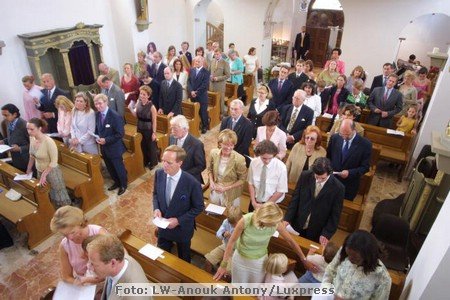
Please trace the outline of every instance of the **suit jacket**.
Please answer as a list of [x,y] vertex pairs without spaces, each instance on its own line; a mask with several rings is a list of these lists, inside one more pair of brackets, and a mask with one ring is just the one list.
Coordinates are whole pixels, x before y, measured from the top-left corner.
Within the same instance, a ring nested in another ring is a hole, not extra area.
[[64,96],[68,97],[70,100],[70,95],[68,92],[61,89],[57,87],[56,86],[51,98],[48,97],[49,93],[49,89],[42,89],[41,91],[43,95],[41,99],[40,100],[40,105],[38,109],[43,112],[51,112],[55,114],[55,118],[50,118],[46,119],[46,120],[48,124],[48,132],[51,133],[57,133],[58,110],[55,106],[55,102],[57,97],[61,95]]
[[305,130],[307,126],[311,125],[314,118],[314,111],[309,107],[304,104],[301,107],[300,111],[299,111],[295,122],[290,131],[287,130],[287,128],[291,119],[291,116],[294,109],[293,104],[285,106],[282,110],[281,115],[281,121],[278,127],[285,132],[293,136],[296,143],[300,140],[303,134],[304,128]]
[[226,60],[222,59],[218,61],[214,58],[209,66],[210,75],[217,78],[217,80],[215,81],[211,81],[211,86],[215,89],[219,88],[219,89],[223,87],[224,90],[226,81],[230,78],[230,68],[229,64]]
[[[296,143],[292,149],[290,153],[286,162],[287,171],[288,175],[288,183],[297,183],[300,176],[303,171],[304,166],[307,158],[305,145],[300,143]],[[321,145],[318,150],[314,150],[308,160],[308,170],[317,158],[322,157],[326,157],[326,151]]]
[[[189,173],[201,183],[203,184],[204,182],[203,178],[201,173],[206,169],[206,162],[204,146],[202,142],[198,139],[188,133],[182,147],[186,152],[187,155],[181,167],[182,170]],[[177,141],[172,135],[169,140],[169,145],[176,145]]]
[[153,199],[153,210],[160,209],[163,218],[169,218],[176,217],[180,225],[172,229],[159,229],[158,236],[174,242],[189,242],[193,236],[195,225],[195,217],[202,212],[204,208],[203,195],[201,185],[199,181],[187,172],[183,171],[176,187],[173,193],[169,206],[167,207],[165,193],[166,187],[167,175],[161,168],[155,172]]
[[297,52],[297,53],[301,51],[301,49],[308,50],[310,49],[310,34],[306,32],[303,41],[303,46],[302,48],[301,46],[301,33],[296,34],[296,38],[294,44],[295,49]]
[[99,112],[96,113],[96,126],[95,133],[101,138],[105,138],[106,143],[101,146],[102,155],[108,158],[120,158],[126,150],[123,141],[124,133],[124,123],[123,118],[118,113],[111,109],[108,109],[107,113],[104,120],[103,126],[101,120],[101,113]]
[[383,87],[383,75],[381,74],[382,75],[375,76],[372,83],[370,90],[371,93],[376,87]]
[[302,84],[306,82],[308,82],[309,78],[306,74],[302,72],[300,76],[298,78],[295,72],[292,73],[288,75],[288,79],[292,82],[293,86],[293,90],[296,91],[297,89],[301,89]]
[[[150,283],[147,279],[144,271],[138,262],[133,258],[127,254],[125,254],[125,258],[128,262],[128,266],[124,273],[120,278],[116,284],[131,283]],[[137,300],[152,299],[152,296],[138,296],[140,297],[123,296],[119,297],[118,295],[114,293],[114,286],[108,299],[109,300],[120,300],[118,299],[126,300],[124,299],[131,300],[135,299]],[[107,300],[106,296],[107,280],[105,280],[101,297],[102,300]]]
[[[332,105],[333,98],[337,90],[337,86],[333,85],[332,87],[324,89],[320,95],[322,104],[322,114],[324,113],[328,105]],[[346,103],[346,100],[349,94],[348,90],[344,88],[342,88],[340,93],[338,97],[338,108],[341,104],[342,103]]]
[[168,81],[164,80],[161,85],[159,96],[159,108],[163,109],[164,114],[169,114],[167,113],[173,112],[175,116],[182,113],[182,106],[181,106],[183,94],[183,89],[181,84],[175,80],[173,80],[169,88],[168,85]]
[[258,114],[255,109],[256,101],[260,101],[256,97],[253,101],[252,99],[247,116],[248,119],[252,122],[253,126],[253,137],[256,137],[257,129],[258,127],[263,126],[262,122],[262,118],[265,114],[267,112],[271,110],[275,110],[276,109],[275,104],[271,101],[270,100],[268,105],[266,109]]
[[[392,120],[395,115],[402,111],[403,105],[403,97],[401,93],[397,90],[393,88],[387,100],[385,102],[384,99],[385,87],[378,87],[373,90],[369,97],[368,101],[368,105],[371,112],[370,113],[367,120],[367,123],[373,125],[388,128],[392,127]],[[388,112],[388,116],[385,118],[381,118],[381,113],[375,113],[375,108]]]
[[275,78],[270,81],[268,85],[272,93],[273,97],[271,101],[274,103],[277,109],[281,108],[283,106],[291,103],[294,91],[292,82],[288,79],[284,80],[283,84],[280,90],[278,90],[278,85],[279,81],[278,78]]
[[183,53],[182,51],[179,51],[179,54],[180,56],[184,54],[188,60],[191,65],[192,63],[192,54],[188,51],[185,52],[187,53]]
[[160,83],[159,83],[153,79],[149,84],[146,84],[142,83],[141,86],[144,85],[146,85],[152,89],[151,101],[157,110],[161,107],[159,107],[160,91]]
[[6,130],[6,138],[3,139],[4,144],[11,146],[15,144],[20,147],[20,152],[10,152],[12,160],[12,165],[16,168],[25,172],[27,168],[29,159],[29,148],[30,142],[28,133],[26,127],[27,122],[19,117],[16,123],[14,130],[11,133],[8,128],[9,124],[6,120],[3,121],[2,127],[4,126]]
[[339,176],[336,177],[345,185],[345,199],[352,200],[356,197],[359,188],[360,178],[362,176],[370,169],[370,162],[372,145],[369,140],[357,134],[354,138],[349,149],[349,152],[345,160],[342,160],[342,150],[344,143],[343,138],[338,134],[333,134],[330,139],[327,150],[327,157],[330,159],[333,170],[339,172],[343,170],[348,170],[349,174],[347,178],[344,179]]
[[123,119],[124,115],[125,101],[125,96],[123,92],[120,88],[120,87],[113,83],[110,88],[109,90],[105,89],[103,89],[102,93],[106,95],[108,98],[108,107],[113,110],[117,112]]
[[323,186],[318,195],[314,197],[316,182],[313,170],[309,170],[301,173],[300,177],[297,183],[293,197],[286,212],[284,219],[289,222],[294,229],[300,233],[309,215],[311,214],[308,226],[314,241],[319,241],[319,237],[322,235],[329,239],[333,236],[337,229],[343,205],[344,195],[344,186],[331,174],[327,181]]
[[[249,120],[242,114],[232,131],[235,131],[238,138],[237,142],[234,148],[234,150],[240,154],[249,156],[249,148],[252,141],[253,133],[253,125],[250,120]],[[220,130],[221,131],[225,129],[232,129],[232,116],[227,117],[222,119],[221,123]]]
[[109,68],[109,70],[107,76],[110,80],[114,82],[117,86],[120,86],[120,82],[119,73],[118,71],[112,68]]
[[[196,74],[197,72],[196,68],[191,68],[188,79],[188,96],[194,101],[192,102],[208,103],[208,93],[207,95],[210,79],[210,72],[203,67],[199,70],[199,74]],[[192,98],[190,94],[193,91],[197,92],[197,98]]]
[[167,66],[162,62],[161,61],[159,67],[157,70],[155,62],[151,67],[151,72],[150,74],[153,79],[159,83],[160,83],[165,79],[164,74],[164,70]]

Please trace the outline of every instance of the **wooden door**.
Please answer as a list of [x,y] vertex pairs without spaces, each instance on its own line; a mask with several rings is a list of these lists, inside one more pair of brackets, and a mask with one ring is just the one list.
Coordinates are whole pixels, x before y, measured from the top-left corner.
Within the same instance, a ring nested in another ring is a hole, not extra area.
[[321,28],[317,27],[313,28],[307,28],[307,32],[309,32],[311,37],[311,44],[310,51],[308,55],[308,59],[311,59],[316,67],[322,67],[325,65],[329,39],[330,35],[330,30],[327,28]]

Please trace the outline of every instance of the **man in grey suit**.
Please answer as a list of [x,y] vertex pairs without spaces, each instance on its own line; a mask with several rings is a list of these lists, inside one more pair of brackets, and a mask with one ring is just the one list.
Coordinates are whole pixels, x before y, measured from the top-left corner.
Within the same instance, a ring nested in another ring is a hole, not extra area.
[[4,136],[7,137],[0,141],[0,144],[4,144],[13,147],[9,151],[11,155],[12,161],[12,165],[16,168],[25,172],[27,168],[29,159],[29,143],[30,145],[29,136],[26,127],[27,122],[20,117],[20,113],[18,108],[13,104],[6,104],[1,108],[1,112],[4,118],[4,120],[1,127],[5,129]]
[[382,87],[375,87],[371,94],[368,101],[368,105],[371,111],[368,117],[367,123],[373,125],[387,128],[391,128],[392,122],[393,117],[401,111],[403,106],[403,96],[399,91],[394,88],[398,80],[398,76],[394,74],[389,75],[386,86]]
[[147,279],[144,271],[137,261],[126,253],[121,241],[115,235],[109,234],[104,235],[99,235],[92,240],[87,246],[88,257],[98,277],[105,278],[105,282],[101,298],[110,300],[123,299],[152,299],[152,296],[141,296],[137,297],[125,296],[119,296],[118,293],[124,290],[122,284],[131,283],[149,283]]
[[104,75],[100,75],[97,80],[98,85],[100,86],[102,90],[101,93],[108,97],[108,107],[115,111],[122,117],[124,116],[125,100],[125,96],[122,90],[108,77]]
[[165,80],[163,80],[160,87],[159,98],[159,107],[158,114],[165,114],[169,117],[178,115],[182,113],[182,103],[183,89],[181,84],[177,81],[173,79],[173,75],[172,71],[170,67],[166,67],[164,70],[164,74]]

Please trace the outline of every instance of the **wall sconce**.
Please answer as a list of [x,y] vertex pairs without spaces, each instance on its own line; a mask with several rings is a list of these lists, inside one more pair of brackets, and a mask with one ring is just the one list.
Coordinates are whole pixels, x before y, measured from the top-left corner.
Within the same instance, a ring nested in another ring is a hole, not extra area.
[[2,48],[6,46],[4,41],[0,41],[0,56],[2,53]]

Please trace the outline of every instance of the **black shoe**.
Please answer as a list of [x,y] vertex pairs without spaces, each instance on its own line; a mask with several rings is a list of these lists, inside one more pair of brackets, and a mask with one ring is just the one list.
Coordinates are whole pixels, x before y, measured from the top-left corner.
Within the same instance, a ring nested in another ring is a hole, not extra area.
[[111,191],[116,189],[120,187],[116,184],[114,184],[108,188],[108,191]]
[[207,130],[206,128],[202,128],[201,133],[204,134],[208,131]]
[[120,187],[118,193],[119,196],[123,194],[124,192],[125,194],[126,188],[127,187]]

